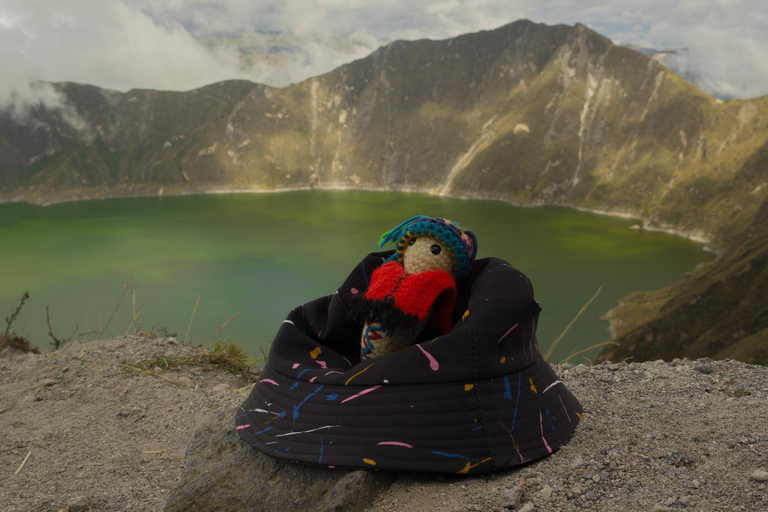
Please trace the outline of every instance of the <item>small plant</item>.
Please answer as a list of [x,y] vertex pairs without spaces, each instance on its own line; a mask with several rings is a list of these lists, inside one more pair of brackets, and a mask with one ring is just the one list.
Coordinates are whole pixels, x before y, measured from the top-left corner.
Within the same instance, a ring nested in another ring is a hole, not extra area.
[[0,349],[5,348],[11,348],[23,352],[41,353],[38,349],[30,344],[29,340],[22,336],[13,333],[7,337],[5,334],[0,334]]
[[27,338],[18,334],[12,330],[12,326],[22,309],[25,303],[30,297],[29,292],[25,292],[21,297],[19,305],[16,307],[11,315],[5,318],[6,326],[4,333],[0,334],[0,349],[7,347],[24,352],[40,353],[38,349],[32,346]]
[[48,333],[52,340],[51,344],[54,351],[62,347],[72,339],[78,332],[80,326],[76,326],[73,332],[69,337],[65,338],[59,338],[54,335],[50,320],[49,308],[50,307],[46,306],[46,317],[48,328]]
[[227,338],[222,338],[215,341],[213,348],[213,352],[220,352],[226,354],[231,357],[244,360],[249,358],[249,356],[241,346],[235,342],[231,342],[225,339]]
[[20,304],[15,308],[13,313],[8,317],[5,318],[6,324],[6,328],[4,334],[7,337],[11,335],[11,328],[13,323],[17,318],[25,303],[29,298],[30,296],[28,291],[25,291],[20,300]]

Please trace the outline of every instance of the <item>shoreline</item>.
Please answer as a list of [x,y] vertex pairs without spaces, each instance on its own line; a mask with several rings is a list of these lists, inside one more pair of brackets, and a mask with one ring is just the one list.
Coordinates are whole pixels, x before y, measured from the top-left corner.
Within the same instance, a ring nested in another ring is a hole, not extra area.
[[429,188],[406,186],[391,186],[384,188],[361,185],[347,185],[339,183],[332,183],[322,187],[307,186],[303,187],[287,187],[268,189],[253,188],[239,189],[218,188],[205,190],[183,191],[179,193],[135,193],[131,194],[67,199],[45,202],[33,202],[26,199],[17,200],[0,198],[0,204],[13,203],[23,203],[43,207],[60,204],[84,201],[154,197],[179,197],[201,195],[266,194],[274,194],[288,192],[315,191],[337,191],[394,192],[413,194],[421,194],[436,197],[465,200],[496,201],[523,208],[532,208],[554,206],[573,209],[581,212],[640,221],[640,225],[630,226],[630,229],[640,229],[651,232],[659,232],[681,237],[703,245],[702,250],[714,254],[719,258],[722,254],[721,250],[711,246],[713,238],[703,230],[682,230],[669,227],[653,225],[640,215],[632,212],[578,206],[568,202],[537,202],[519,203],[501,195],[475,193],[461,194],[437,192],[436,188]]
[[[438,193],[436,189],[402,186],[383,189],[369,186],[348,185],[340,183],[330,183],[323,187],[288,187],[272,189],[231,189],[221,188],[202,191],[186,191],[176,194],[139,194],[56,201],[37,205],[43,207],[70,202],[93,200],[122,199],[149,197],[178,197],[200,195],[261,194],[274,194],[286,192],[319,191],[357,191],[374,193],[393,192],[424,195],[469,201],[493,201],[505,203],[515,207],[530,208],[553,206],[572,209],[584,213],[635,220],[640,224],[631,225],[628,229],[640,229],[651,232],[659,232],[688,239],[702,245],[702,250],[715,255],[715,261],[722,256],[722,251],[710,246],[712,239],[701,231],[693,232],[651,225],[649,221],[636,214],[629,212],[604,209],[593,209],[562,202],[543,202],[517,203],[500,195],[471,193],[467,194],[456,194]],[[615,319],[612,313],[623,303],[621,299],[611,308],[599,317],[609,325],[607,329],[611,341],[616,340]],[[6,202],[25,202],[29,204],[37,204],[26,201],[0,201],[0,205]]]

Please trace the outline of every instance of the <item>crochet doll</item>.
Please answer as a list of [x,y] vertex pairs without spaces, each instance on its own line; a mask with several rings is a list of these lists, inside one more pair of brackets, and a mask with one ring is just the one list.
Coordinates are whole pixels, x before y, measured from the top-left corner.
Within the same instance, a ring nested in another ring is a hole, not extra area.
[[368,288],[364,296],[353,298],[351,306],[353,316],[365,321],[361,337],[361,360],[380,356],[413,345],[425,329],[438,336],[450,332],[452,325],[452,314],[456,300],[456,281],[469,274],[477,252],[477,240],[475,234],[446,219],[418,216],[407,220],[383,235],[378,248],[391,241],[396,245],[395,253],[382,265],[373,272]]

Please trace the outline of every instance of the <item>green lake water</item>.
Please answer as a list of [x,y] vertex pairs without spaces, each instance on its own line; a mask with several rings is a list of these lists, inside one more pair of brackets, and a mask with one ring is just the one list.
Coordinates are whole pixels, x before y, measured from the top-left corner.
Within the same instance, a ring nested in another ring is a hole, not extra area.
[[[83,331],[103,328],[117,305],[124,285],[132,273],[132,280],[105,336],[121,335],[131,329],[134,290],[136,309],[142,308],[137,323],[145,330],[164,327],[183,341],[198,295],[200,299],[189,334],[190,343],[208,343],[224,320],[239,313],[221,333],[256,355],[267,345],[290,309],[302,303],[334,292],[361,258],[375,250],[380,234],[418,213],[449,218],[477,232],[480,257],[493,256],[505,259],[525,273],[534,285],[536,299],[543,303],[538,338],[543,353],[602,284],[604,290],[561,342],[553,356],[561,359],[578,350],[609,339],[607,324],[599,318],[630,291],[660,288],[679,279],[699,263],[713,259],[699,244],[671,235],[628,229],[637,221],[590,214],[559,207],[521,208],[499,202],[455,200],[414,194],[343,191],[308,191],[273,194],[141,198],[78,202],[42,207],[25,204],[0,204],[0,319],[9,314],[25,290],[32,295],[13,327],[43,349],[48,343],[45,309],[49,305],[55,334],[66,338],[81,324]],[[594,358],[599,348],[584,355]]]

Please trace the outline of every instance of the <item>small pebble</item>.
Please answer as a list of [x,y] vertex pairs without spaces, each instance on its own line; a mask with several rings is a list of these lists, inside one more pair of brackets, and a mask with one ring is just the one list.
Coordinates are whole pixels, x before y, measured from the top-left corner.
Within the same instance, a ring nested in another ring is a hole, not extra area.
[[764,482],[768,481],[768,471],[766,471],[761,469],[753,472],[751,476],[752,476],[752,479],[758,482]]
[[184,376],[183,376],[178,379],[178,383],[182,384],[187,387],[193,387],[194,383],[191,378]]
[[69,500],[67,504],[67,510],[70,512],[82,512],[87,510],[89,506],[89,501],[88,497],[84,496],[78,496]]
[[545,502],[551,498],[553,491],[552,487],[548,484],[544,484],[541,490],[537,494],[537,500]]
[[519,512],[533,512],[534,508],[535,508],[533,503],[531,502],[527,502],[523,507],[519,509]]
[[500,494],[501,503],[505,508],[514,509],[518,508],[522,504],[524,492],[523,488],[519,486],[515,486],[509,489],[501,489]]

